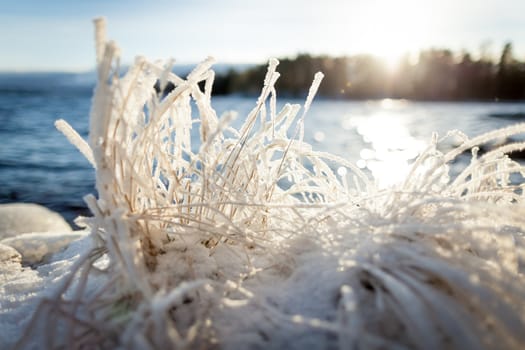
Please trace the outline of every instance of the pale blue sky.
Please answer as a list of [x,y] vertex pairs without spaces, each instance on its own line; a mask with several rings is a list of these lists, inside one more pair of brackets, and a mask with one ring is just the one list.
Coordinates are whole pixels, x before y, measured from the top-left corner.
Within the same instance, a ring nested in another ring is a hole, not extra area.
[[130,62],[137,53],[152,58],[174,57],[180,63],[192,63],[211,55],[223,63],[240,62],[263,62],[269,57],[291,56],[298,52],[323,53],[336,55],[368,52],[392,60],[408,50],[415,52],[422,48],[445,47],[458,51],[464,48],[477,54],[481,45],[487,43],[488,51],[497,57],[505,41],[512,41],[518,58],[525,60],[525,0],[259,0],[222,0],[218,1],[190,0],[131,1],[117,0],[0,0],[0,71],[64,71],[82,71],[92,69],[94,60],[92,25],[91,18],[102,15],[107,18],[109,37],[117,41],[122,50],[123,62]]

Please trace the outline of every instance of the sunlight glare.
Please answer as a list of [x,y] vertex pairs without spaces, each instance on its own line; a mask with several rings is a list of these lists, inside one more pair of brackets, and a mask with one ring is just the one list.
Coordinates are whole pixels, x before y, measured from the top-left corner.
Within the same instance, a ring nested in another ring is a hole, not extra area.
[[370,1],[366,6],[365,13],[360,24],[362,29],[360,45],[365,48],[365,51],[377,56],[383,61],[389,70],[394,71],[398,66],[403,56],[418,51],[427,44],[425,41],[429,34],[429,28],[433,28],[430,23],[432,17],[424,5],[424,4],[415,0],[400,0],[396,1],[382,0]]
[[409,170],[410,164],[425,147],[427,143],[417,139],[411,135],[407,124],[411,123],[400,113],[395,112],[407,103],[401,99],[401,101],[386,99],[378,102],[381,112],[368,116],[357,117],[353,118],[352,123],[365,142],[370,144],[365,148],[360,151],[360,158],[357,162],[357,166],[361,168],[366,168],[371,172],[379,187],[384,188],[398,183],[405,178]]

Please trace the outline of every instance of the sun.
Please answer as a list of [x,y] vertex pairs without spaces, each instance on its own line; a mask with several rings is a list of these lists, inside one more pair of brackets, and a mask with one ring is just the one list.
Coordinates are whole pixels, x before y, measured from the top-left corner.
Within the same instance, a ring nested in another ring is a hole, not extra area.
[[360,20],[359,26],[361,30],[359,47],[363,47],[364,51],[374,55],[378,57],[384,61],[387,67],[394,69],[404,55],[418,51],[428,44],[427,42],[432,26],[432,17],[429,9],[423,1],[407,0],[378,0],[367,3],[363,8],[363,15]]

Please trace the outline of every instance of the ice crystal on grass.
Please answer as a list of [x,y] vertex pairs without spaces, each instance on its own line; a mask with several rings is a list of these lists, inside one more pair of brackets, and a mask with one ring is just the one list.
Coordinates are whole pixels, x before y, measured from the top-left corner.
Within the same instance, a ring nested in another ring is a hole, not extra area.
[[[232,113],[218,117],[211,106],[212,58],[202,62],[184,80],[171,72],[172,61],[154,63],[139,57],[124,76],[119,76],[119,56],[116,44],[106,41],[104,21],[97,20],[98,83],[93,100],[88,147],[63,120],[56,124],[95,166],[98,199],[91,195],[85,197],[94,217],[86,219],[94,244],[74,263],[72,273],[57,284],[55,294],[41,304],[18,347],[23,347],[33,337],[43,338],[49,348],[77,348],[86,347],[142,349],[198,347],[243,348],[387,348],[452,349],[505,347],[518,349],[525,341],[525,294],[523,274],[523,235],[525,224],[521,178],[524,168],[505,154],[525,148],[523,143],[510,143],[479,155],[476,148],[499,138],[525,133],[524,123],[470,139],[446,154],[439,151],[437,134],[428,148],[418,157],[405,181],[389,189],[380,189],[354,165],[331,154],[319,152],[303,141],[303,120],[323,75],[317,74],[304,107],[288,104],[276,111],[277,60],[270,61],[260,97],[239,130],[231,127]],[[450,178],[448,164],[464,152],[472,152],[472,162],[457,176]],[[191,140],[193,128],[199,128],[200,141],[196,152]],[[161,93],[169,82],[175,87],[169,94]],[[198,119],[192,118],[195,107]]]

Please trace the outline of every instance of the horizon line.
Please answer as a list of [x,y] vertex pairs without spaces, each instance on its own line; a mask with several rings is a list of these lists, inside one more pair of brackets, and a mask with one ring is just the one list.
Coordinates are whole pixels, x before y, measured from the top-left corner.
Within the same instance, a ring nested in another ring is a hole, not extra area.
[[[368,52],[360,52],[351,54],[347,53],[343,54],[317,53],[304,51],[299,51],[293,54],[283,55],[276,57],[270,57],[260,60],[253,60],[247,59],[246,61],[234,60],[217,61],[212,65],[216,67],[221,66],[251,65],[253,66],[266,64],[270,59],[275,58],[279,60],[295,59],[302,55],[308,55],[312,57],[345,58],[349,58],[361,56],[369,56],[383,61],[387,59],[380,54]],[[73,68],[69,67],[58,68],[54,67],[49,67],[5,68],[0,67],[0,75],[11,74],[88,74],[96,71],[96,63],[93,63],[92,67]],[[456,50],[441,46],[436,45],[414,51],[406,50],[403,54],[399,56],[398,61],[405,57],[413,57],[425,52],[434,51],[450,51],[455,58],[463,57],[465,54],[469,54],[473,60],[479,60],[483,58],[483,53],[478,52],[474,53],[464,49]],[[178,62],[176,59],[173,68],[185,66],[196,66],[205,59],[191,61],[185,60]],[[496,62],[500,54],[492,52],[486,57],[492,62]],[[126,69],[133,64],[133,59],[121,64],[121,68]],[[514,56],[520,61],[525,61],[525,57],[519,58],[524,55],[514,53]],[[514,46],[512,41],[507,42]]]

